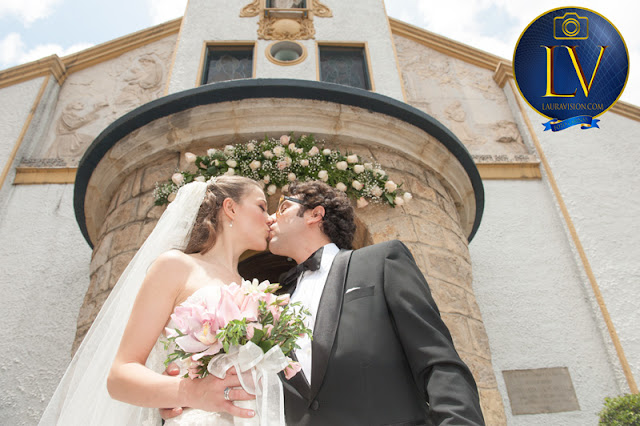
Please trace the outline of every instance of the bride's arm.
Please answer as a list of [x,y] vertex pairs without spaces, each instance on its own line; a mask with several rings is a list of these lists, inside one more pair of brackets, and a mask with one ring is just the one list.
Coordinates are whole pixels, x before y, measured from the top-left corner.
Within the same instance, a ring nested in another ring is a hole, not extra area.
[[[174,308],[175,302],[189,275],[191,268],[188,257],[181,252],[169,252],[160,256],[149,269],[137,296],[126,328],[107,381],[107,388],[112,398],[135,405],[147,407],[192,407],[210,411],[226,411],[236,416],[251,417],[250,410],[241,409],[224,399],[224,388],[241,386],[236,375],[229,375],[223,380],[210,375],[204,379],[189,379],[165,376],[154,372],[145,366],[148,356]],[[249,395],[239,390],[233,390],[234,399],[251,399]]]

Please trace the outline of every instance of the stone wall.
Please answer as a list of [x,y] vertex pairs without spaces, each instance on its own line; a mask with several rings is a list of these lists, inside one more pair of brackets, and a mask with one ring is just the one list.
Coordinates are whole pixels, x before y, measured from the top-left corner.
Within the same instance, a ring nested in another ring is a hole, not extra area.
[[[471,286],[472,271],[466,237],[461,228],[457,207],[452,196],[435,173],[407,157],[386,148],[375,148],[361,144],[343,145],[330,147],[352,152],[379,162],[396,182],[404,182],[405,188],[414,194],[414,199],[406,205],[393,209],[385,205],[372,204],[357,210],[358,219],[364,224],[373,243],[397,239],[407,244],[428,281],[443,318],[451,331],[458,352],[471,369],[477,381],[487,422],[492,425],[505,424],[503,406],[492,367],[490,350],[481,315]],[[80,312],[75,348],[79,343],[125,267],[153,228],[164,208],[153,205],[153,189],[156,181],[165,181],[179,165],[180,157],[176,153],[167,155],[146,168],[136,170],[127,176],[111,200],[107,215],[99,233],[91,264],[91,282]]]

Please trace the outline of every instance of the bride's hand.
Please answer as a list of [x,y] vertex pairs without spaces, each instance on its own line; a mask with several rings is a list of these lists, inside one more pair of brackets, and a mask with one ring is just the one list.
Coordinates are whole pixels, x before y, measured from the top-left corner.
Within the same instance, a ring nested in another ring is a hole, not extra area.
[[[241,408],[234,405],[232,401],[247,400],[251,400],[255,399],[255,395],[251,395],[241,388],[240,381],[234,369],[228,370],[225,379],[220,379],[212,375],[209,375],[202,379],[185,379],[185,389],[189,408],[190,407],[213,412],[226,412],[234,416],[248,418],[254,417],[254,411]],[[230,388],[228,394],[229,400],[225,399],[225,388]]]
[[[167,420],[176,417],[182,413],[183,409],[182,407],[178,407],[174,408],[164,408],[159,409],[160,414],[163,420]],[[180,371],[179,367],[174,363],[170,363],[167,367],[162,375],[175,376],[179,375]]]

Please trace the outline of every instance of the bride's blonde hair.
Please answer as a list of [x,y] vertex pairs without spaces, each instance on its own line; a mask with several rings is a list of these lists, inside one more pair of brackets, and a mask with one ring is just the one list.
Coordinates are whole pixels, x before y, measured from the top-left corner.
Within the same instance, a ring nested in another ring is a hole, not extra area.
[[219,217],[223,202],[226,198],[230,198],[238,204],[252,186],[259,188],[262,192],[263,188],[259,183],[249,178],[238,176],[230,176],[224,175],[215,178],[208,184],[204,199],[201,205],[186,248],[184,252],[188,254],[195,253],[199,253],[204,254],[212,248],[216,241],[217,235],[219,231]]

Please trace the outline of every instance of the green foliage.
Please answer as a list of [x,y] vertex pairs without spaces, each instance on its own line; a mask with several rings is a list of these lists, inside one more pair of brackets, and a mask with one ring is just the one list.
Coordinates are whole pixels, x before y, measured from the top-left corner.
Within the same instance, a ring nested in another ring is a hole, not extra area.
[[605,398],[605,405],[603,409],[599,414],[600,418],[599,425],[610,426],[640,426],[640,394],[629,394],[613,398]]
[[278,188],[285,187],[293,181],[323,180],[331,186],[343,190],[351,199],[365,198],[373,202],[386,203],[395,208],[397,197],[403,197],[402,184],[396,186],[380,166],[354,155],[324,148],[324,142],[318,144],[312,135],[304,135],[296,138],[292,134],[289,141],[266,137],[261,141],[253,140],[245,144],[228,145],[223,149],[209,149],[205,155],[195,157],[194,165],[197,169],[193,171],[179,171],[183,178],[182,182],[169,180],[164,183],[157,183],[154,193],[156,206],[168,203],[170,196],[182,186],[197,179],[206,181],[213,177],[228,174],[244,176],[263,183],[268,193],[273,193]]

